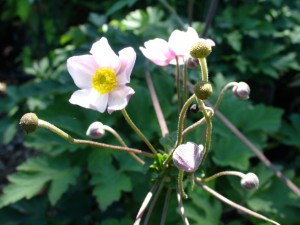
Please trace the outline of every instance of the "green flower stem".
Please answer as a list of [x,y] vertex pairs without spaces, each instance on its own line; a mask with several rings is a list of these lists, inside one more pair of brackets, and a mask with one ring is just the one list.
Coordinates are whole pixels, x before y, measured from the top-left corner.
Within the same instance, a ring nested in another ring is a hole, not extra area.
[[145,73],[147,85],[149,90],[153,106],[156,114],[161,131],[163,137],[167,136],[169,133],[166,121],[163,114],[158,98],[156,93],[152,79],[149,72],[147,64],[145,66]]
[[197,97],[194,95],[192,95],[185,103],[183,106],[179,115],[178,127],[177,134],[177,139],[174,147],[171,151],[164,163],[164,165],[168,165],[166,164],[171,160],[172,156],[173,153],[176,148],[182,143],[183,137],[183,127],[186,113],[189,107],[195,99]]
[[269,222],[276,225],[280,225],[279,223],[253,211],[246,208],[228,199],[212,189],[206,185],[202,183],[200,178],[195,178],[195,183],[200,187],[214,196],[223,202],[236,209],[256,218]]
[[206,132],[206,140],[204,152],[203,159],[202,161],[204,161],[207,155],[210,148],[211,142],[212,126],[212,122],[210,116],[207,111],[206,107],[203,101],[199,99],[197,99],[199,106],[202,111],[207,125]]
[[183,135],[184,137],[191,132],[205,123],[205,121],[206,121],[204,117],[202,118],[198,121],[188,127],[183,131]]
[[183,72],[183,102],[186,102],[187,96],[187,81],[188,77],[187,68],[187,62],[184,63]]
[[202,80],[208,82],[208,72],[206,58],[201,58],[197,59],[199,60],[201,71],[202,76]]
[[177,194],[177,198],[179,210],[181,216],[184,223],[184,225],[189,225],[189,222],[185,213],[183,204],[182,197],[179,190],[178,189],[178,185],[176,189]]
[[207,178],[201,179],[201,182],[208,182],[217,178],[221,176],[229,176],[227,175],[237,176],[241,178],[242,178],[246,175],[245,174],[237,171],[224,171],[217,173]]
[[121,110],[121,111],[124,117],[127,122],[131,127],[139,136],[142,139],[152,152],[153,154],[157,154],[157,151],[156,150],[149,141],[144,135],[133,122],[130,118],[126,110],[124,109]]
[[167,214],[168,209],[169,207],[170,199],[172,191],[172,189],[170,188],[168,188],[165,199],[163,208],[161,220],[160,225],[165,225]]
[[179,170],[178,179],[178,186],[179,192],[182,198],[187,199],[188,197],[184,190],[183,184],[183,180],[184,172],[183,170]]
[[228,91],[228,88],[233,87],[238,85],[238,82],[231,82],[227,84],[222,88],[222,89],[219,95],[215,105],[214,107],[214,111],[216,111],[220,104],[227,89]]
[[152,202],[151,202],[145,218],[143,225],[148,225],[150,217],[157,202],[159,195],[160,197],[161,191],[162,191],[164,186],[165,179],[163,176],[162,180],[159,185],[158,189],[154,194],[154,196]]
[[89,145],[95,147],[105,148],[113,150],[123,151],[128,153],[132,152],[133,153],[142,155],[146,157],[153,158],[155,158],[155,155],[151,153],[141,151],[141,150],[131,148],[127,147],[116,146],[102,143],[91,141],[87,140],[75,139],[65,132],[53,125],[46,121],[39,119],[38,122],[38,126],[41,127],[45,128],[58,135],[64,139],[72,143],[77,144],[82,144]]
[[[126,143],[124,141],[120,135],[112,128],[106,125],[103,125],[103,129],[111,133],[120,143],[123,147],[127,147]],[[142,165],[143,165],[146,163],[141,159],[134,153],[130,152],[129,154],[139,163]]]
[[135,220],[134,225],[139,225],[143,215],[151,199],[156,192],[157,194],[156,190],[157,192],[158,187],[160,187],[162,182],[156,181],[154,185],[153,185],[151,189],[146,196],[138,212]]
[[[198,121],[188,127],[183,131],[183,135],[184,137],[192,131],[204,124],[206,120],[205,119],[204,117],[202,118]],[[213,109],[209,107],[205,107],[207,111],[208,110],[210,111],[209,114],[210,112],[209,116],[211,118],[214,114],[214,113]]]
[[176,91],[177,95],[178,109],[178,113],[180,112],[181,106],[180,88],[180,68],[179,64],[178,57],[174,58],[176,59]]

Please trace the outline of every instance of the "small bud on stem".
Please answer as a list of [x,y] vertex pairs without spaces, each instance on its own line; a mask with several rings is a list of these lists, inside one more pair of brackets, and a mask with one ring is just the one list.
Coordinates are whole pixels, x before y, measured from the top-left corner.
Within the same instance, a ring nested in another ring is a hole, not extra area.
[[194,58],[205,58],[210,55],[210,54],[212,51],[212,46],[215,46],[215,44],[212,40],[208,39],[204,39],[202,38],[193,45],[192,46],[190,50],[190,55]]
[[197,144],[190,142],[185,143],[187,144],[182,144],[178,146],[175,150],[173,154],[173,161],[175,165],[177,168],[186,172],[193,172],[197,170],[200,165],[201,162],[203,157],[203,149],[204,149],[203,145],[199,145],[199,147]]
[[28,133],[34,132],[37,129],[38,125],[38,118],[35,113],[27,113],[23,115],[20,120],[20,123],[19,123],[23,130],[27,132]]
[[89,136],[94,139],[100,138],[105,134],[104,125],[100,122],[96,121],[98,122],[93,122],[88,128],[86,132],[86,135]]
[[232,91],[235,96],[239,99],[244,100],[248,99],[250,94],[250,88],[248,84],[244,82],[239,82],[238,85],[233,87]]
[[200,81],[196,83],[194,87],[194,92],[198,99],[204,100],[208,99],[211,95],[213,91],[212,86],[210,83],[211,82],[204,81]]
[[259,184],[259,180],[257,176],[253,173],[247,173],[241,180],[241,185],[244,189],[249,190],[257,189]]

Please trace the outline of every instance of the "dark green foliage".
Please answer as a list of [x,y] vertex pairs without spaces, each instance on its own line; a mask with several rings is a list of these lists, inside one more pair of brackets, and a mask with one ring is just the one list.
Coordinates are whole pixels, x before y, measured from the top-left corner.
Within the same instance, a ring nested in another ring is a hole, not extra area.
[[[94,41],[105,35],[116,52],[124,47],[133,46],[138,54],[130,84],[136,91],[129,103],[127,110],[138,126],[156,147],[165,151],[170,150],[176,140],[177,118],[177,109],[174,97],[175,82],[172,74],[176,71],[172,66],[164,69],[148,65],[170,133],[168,137],[162,139],[145,80],[145,60],[137,48],[147,40],[158,37],[166,39],[174,29],[181,29],[176,20],[158,1],[138,1],[134,0],[118,1],[68,1],[17,1],[9,0],[2,4],[1,22],[6,23],[15,31],[14,36],[9,35],[5,41],[10,40],[7,46],[15,46],[14,59],[0,69],[1,81],[7,81],[7,90],[0,97],[0,146],[13,145],[15,140],[22,139],[22,149],[28,148],[37,151],[36,156],[28,159],[17,167],[15,172],[7,177],[8,181],[0,196],[0,225],[7,225],[45,225],[91,225],[131,225],[142,202],[153,184],[146,168],[136,163],[128,154],[72,144],[42,128],[27,136],[18,127],[19,120],[24,113],[33,111],[42,119],[51,122],[74,137],[85,139],[85,132],[89,124],[97,120],[116,129],[128,145],[144,150],[148,149],[124,121],[119,112],[101,114],[69,104],[68,99],[77,88],[68,74],[65,61],[72,55],[86,54]],[[299,171],[300,163],[299,152],[300,146],[299,77],[300,3],[296,1],[273,0],[269,1],[232,1],[224,0],[219,2],[212,26],[207,36],[217,42],[207,62],[214,89],[213,96],[208,100],[214,103],[221,88],[229,81],[247,81],[251,88],[250,102],[237,100],[228,90],[219,109],[249,140],[273,161],[294,182],[300,186]],[[214,118],[212,149],[202,169],[209,175],[224,170],[254,171],[260,179],[260,188],[256,191],[245,192],[240,185],[237,177],[221,178],[208,185],[234,201],[266,215],[285,225],[299,225],[299,199],[266,167],[254,155],[219,119]],[[222,223],[231,225],[254,224],[263,225],[267,223],[241,215],[198,187],[193,191],[188,189],[189,198],[184,204],[191,224],[217,225]],[[194,1],[194,21],[193,25],[201,34],[210,1]],[[176,195],[172,192],[166,224],[182,224],[177,208]],[[162,190],[157,206],[149,224],[159,224],[166,190]],[[189,1],[168,1],[177,11],[184,22],[188,20],[186,9]],[[156,160],[147,162],[158,175],[164,154]],[[187,140],[201,140],[202,130],[198,129],[187,136]],[[107,133],[101,141],[118,145],[117,141]],[[190,81],[198,80],[198,70],[190,70]],[[188,114],[188,124],[196,119],[197,115]],[[16,78],[9,77],[10,71],[18,74]],[[0,26],[1,33],[5,33],[6,26]]]

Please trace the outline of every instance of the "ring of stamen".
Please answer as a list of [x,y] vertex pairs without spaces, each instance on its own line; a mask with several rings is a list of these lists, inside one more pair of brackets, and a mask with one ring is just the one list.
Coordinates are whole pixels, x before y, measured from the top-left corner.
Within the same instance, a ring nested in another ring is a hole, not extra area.
[[101,94],[106,94],[110,92],[116,88],[117,86],[117,81],[116,74],[112,69],[108,68],[98,68],[92,78],[92,87]]

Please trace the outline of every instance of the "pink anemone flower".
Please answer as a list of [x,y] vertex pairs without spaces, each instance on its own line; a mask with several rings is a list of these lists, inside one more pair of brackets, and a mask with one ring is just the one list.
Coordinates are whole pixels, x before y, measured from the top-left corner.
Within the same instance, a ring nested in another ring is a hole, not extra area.
[[110,46],[106,38],[104,37],[92,45],[90,52],[91,54],[70,57],[67,61],[67,68],[75,84],[80,90],[75,91],[69,100],[70,103],[78,105],[85,108],[89,108],[103,113],[106,109],[110,114],[114,111],[124,109],[127,105],[130,98],[135,92],[131,87],[125,85],[130,82],[130,77],[136,58],[136,54],[133,48],[129,47],[123,49],[119,52],[119,56],[117,56]]
[[161,66],[165,66],[169,64],[176,65],[176,56],[179,64],[182,65],[185,59],[188,59],[190,56],[189,52],[192,45],[198,41],[202,40],[206,42],[213,47],[215,45],[213,41],[209,39],[205,39],[199,38],[199,36],[195,29],[191,27],[188,27],[187,32],[183,31],[175,30],[171,33],[168,42],[162,39],[158,38],[153,39],[145,42],[144,47],[140,47],[140,49],[146,58],[147,58],[155,64]]

